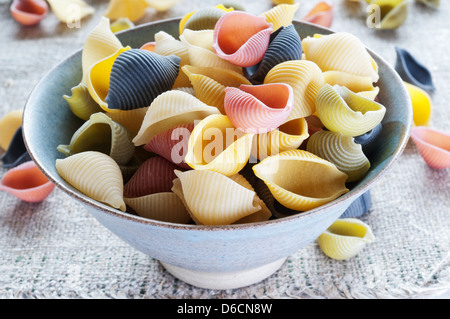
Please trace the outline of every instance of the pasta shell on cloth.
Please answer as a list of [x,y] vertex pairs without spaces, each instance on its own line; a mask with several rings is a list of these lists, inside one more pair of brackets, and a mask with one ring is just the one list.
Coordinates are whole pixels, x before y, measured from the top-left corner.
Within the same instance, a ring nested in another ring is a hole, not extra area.
[[278,154],[278,153],[299,148],[305,140],[309,137],[308,128],[308,124],[305,118],[297,118],[284,123],[277,129],[264,134],[256,134],[253,138],[251,156],[259,160],[261,160],[269,156]]
[[354,138],[350,136],[345,136],[341,133],[322,130],[311,135],[306,146],[306,150],[332,163],[342,172],[348,175],[347,181],[348,183],[358,181],[366,175],[370,167],[370,163],[363,151],[360,144],[355,143]]
[[145,15],[146,11],[149,6],[147,0],[110,0],[104,16],[112,20],[116,20],[125,17],[129,19],[133,22],[135,22],[140,19]]
[[[185,65],[189,65],[190,64],[188,48],[186,44],[175,38],[169,34],[163,31],[159,31],[155,36],[154,52],[161,55],[166,56],[174,55],[180,57],[179,70]],[[187,75],[180,70],[174,84],[172,88],[183,87],[188,87],[191,85]]]
[[423,126],[417,126],[411,128],[410,136],[417,148],[424,161],[431,167],[437,169],[444,169],[450,167],[450,134],[441,130],[439,130]]
[[356,218],[343,218],[337,220],[323,233],[317,238],[319,246],[324,254],[329,257],[338,260],[345,260],[355,256],[368,244],[374,241],[375,237],[369,225]]
[[153,100],[160,94],[172,88],[178,75],[181,58],[175,55],[163,56],[150,51],[138,49],[132,49],[124,52],[117,57],[114,62],[111,70],[109,88],[108,93],[105,99],[109,109],[116,109],[127,110],[145,107],[149,106]]
[[195,30],[185,29],[180,36],[180,41],[186,44],[188,48],[190,65],[202,67],[218,67],[232,70],[242,74],[242,68],[231,63],[219,57],[213,50],[213,44],[214,30]]
[[197,170],[211,170],[227,176],[233,175],[239,172],[248,162],[252,146],[253,134],[243,132],[237,128],[235,128],[230,120],[226,115],[218,114],[214,114],[205,118],[195,125],[188,142],[188,151],[184,159],[188,165]]
[[428,126],[432,115],[433,105],[431,96],[424,90],[416,86],[406,82],[404,82],[408,92],[411,99],[413,111],[413,121],[414,125],[419,126]]
[[132,135],[132,136],[136,136],[139,131],[146,113],[149,107],[145,107],[143,108],[139,108],[131,110],[120,110],[117,112],[106,112],[105,114],[111,118],[114,121],[122,125],[128,129]]
[[109,19],[103,16],[102,16],[99,23],[95,27],[88,35],[84,43],[82,53],[82,67],[83,75],[82,82],[87,83],[87,78],[89,74],[91,67],[100,61],[114,54],[123,47],[122,44],[115,34],[112,32]]
[[300,20],[304,21],[322,26],[328,28],[330,28],[332,24],[334,16],[334,9],[333,5],[332,5],[327,2],[321,1],[314,6],[309,13]]
[[173,190],[182,200],[185,204],[194,221],[198,224],[205,225],[229,225],[245,217],[261,210],[262,208],[259,204],[256,193],[228,177],[216,172],[207,170],[191,170],[186,172],[174,171],[178,178],[174,182]]
[[379,16],[380,21],[376,21],[375,25],[375,29],[384,30],[389,30],[396,29],[402,25],[405,22],[408,15],[408,0],[372,0],[369,5],[369,9],[367,11],[368,17],[368,21],[371,17],[371,15]]
[[50,5],[52,11],[59,20],[64,23],[73,23],[95,13],[95,8],[82,0],[47,0]]
[[290,150],[268,157],[252,167],[257,177],[263,180],[276,200],[282,205],[290,209],[297,211],[307,211],[328,203],[349,191],[345,186],[347,178],[346,174],[338,170],[334,164],[311,153],[303,150]]
[[218,21],[215,26],[213,36],[213,50],[219,57],[235,65],[242,67],[248,67],[256,64],[260,62],[264,56],[269,44],[271,34],[273,30],[272,24],[267,22],[263,17],[257,16],[241,11],[231,11],[224,14]]
[[337,85],[341,86],[345,86],[353,92],[364,97],[374,100],[379,92],[379,87],[373,85],[372,79],[367,76],[359,76],[339,71],[327,71],[323,72],[324,82],[332,86]]
[[9,112],[3,116],[0,120],[0,146],[3,150],[7,150],[16,132],[22,125],[23,110],[21,109],[19,110],[14,110]]
[[98,104],[91,96],[87,87],[85,83],[81,82],[81,83],[71,89],[71,96],[67,95],[63,95],[63,97],[67,102],[73,114],[79,118],[85,121],[89,119],[92,114],[103,111]]
[[440,0],[417,0],[415,1],[424,4],[429,7],[434,9],[438,9],[440,5]]
[[227,87],[225,91],[224,109],[229,119],[234,126],[246,133],[259,134],[264,134],[277,128],[286,121],[292,110],[294,101],[294,94],[291,86],[283,83],[269,83],[271,84],[253,85],[240,85],[239,88]]
[[182,72],[187,75],[193,88],[194,88],[195,96],[205,104],[217,107],[222,114],[225,114],[224,104],[225,94],[225,89],[228,87],[238,87],[242,84],[251,85],[250,81],[245,78],[241,73],[229,69],[218,67],[204,67],[187,65],[182,68]]
[[220,112],[216,107],[210,106],[202,102],[197,98],[186,92],[179,90],[170,90],[159,95],[151,104],[147,111],[138,134],[133,139],[133,143],[138,146],[147,144],[153,137],[178,125],[185,124],[194,123],[212,114],[220,114]]
[[279,28],[271,34],[268,47],[261,62],[253,66],[244,68],[244,75],[254,84],[259,84],[263,83],[265,77],[270,70],[277,65],[283,62],[293,60],[302,60],[302,51],[301,40],[293,25],[292,24],[288,26]]
[[330,71],[339,71],[359,76],[366,76],[371,78],[373,82],[377,82],[379,78],[378,71],[378,67],[376,63],[370,55],[361,40],[352,34],[345,32],[337,32],[332,34],[318,37],[307,37],[302,40],[302,47],[307,60],[315,62],[323,72]]
[[293,108],[288,118],[288,120],[305,117],[313,114],[316,110],[315,105],[316,96],[324,83],[323,75],[321,70],[314,62],[303,60],[296,60],[294,61],[288,61],[278,64],[269,71],[264,80],[264,84],[277,83],[284,83],[289,85],[292,87],[294,95],[294,103]]
[[4,168],[10,168],[15,167],[27,161],[31,161],[31,157],[27,150],[23,137],[22,126],[20,126],[16,131],[7,149],[4,154],[0,158],[0,165]]
[[122,17],[111,23],[110,27],[112,32],[115,33],[132,28],[136,25],[127,17]]
[[299,7],[299,3],[288,4],[282,3],[284,4],[279,4],[272,8],[260,14],[260,16],[264,17],[267,22],[273,24],[273,31],[276,31],[278,28],[292,24],[293,19]]
[[396,56],[395,69],[402,79],[406,82],[416,86],[427,92],[433,92],[435,88],[430,70],[423,64],[419,61],[408,51],[402,48],[396,47]]
[[65,181],[84,194],[93,199],[117,209],[124,211],[126,210],[126,205],[123,199],[123,181],[122,174],[118,165],[111,157],[103,153],[95,151],[87,151],[72,155],[63,159],[56,159],[56,168],[58,173]]
[[382,104],[360,96],[354,93],[347,88],[335,85],[333,87],[328,84],[324,84],[317,95],[316,104],[317,114],[321,121],[328,130],[335,132],[340,132],[344,135],[349,136],[358,136],[368,132],[377,126],[382,120],[386,112],[386,108]]
[[125,127],[120,124],[115,122],[104,113],[100,112],[91,115],[90,119],[83,124],[73,135],[69,145],[59,145],[58,150],[68,156],[78,153],[88,151],[97,151],[108,155],[120,165],[128,163],[133,156],[135,148],[132,142],[133,135]]
[[5,191],[24,201],[34,203],[41,202],[47,198],[53,190],[55,186],[40,170],[35,163],[36,162],[30,160],[21,164],[18,166],[11,169],[4,174],[0,181],[0,190]]
[[13,0],[10,7],[10,12],[12,16],[15,20],[23,25],[27,26],[31,26],[36,25],[46,17],[48,13],[49,9],[47,2],[44,0]]
[[190,135],[194,127],[194,123],[183,124],[178,125],[156,135],[143,147],[146,151],[155,153],[163,157],[169,161],[185,169],[190,169],[190,166],[184,161],[188,148],[188,143]]

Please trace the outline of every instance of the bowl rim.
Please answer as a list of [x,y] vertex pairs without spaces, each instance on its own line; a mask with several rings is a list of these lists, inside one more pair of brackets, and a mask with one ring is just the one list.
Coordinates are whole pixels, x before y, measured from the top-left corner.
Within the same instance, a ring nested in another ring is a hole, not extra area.
[[[407,121],[403,135],[390,158],[379,171],[376,176],[346,193],[334,200],[309,211],[301,212],[283,217],[260,222],[255,222],[239,224],[221,225],[210,225],[182,224],[155,220],[124,212],[92,199],[79,191],[61,183],[57,180],[45,169],[45,165],[35,156],[32,146],[30,146],[26,137],[28,129],[26,125],[28,114],[28,106],[33,99],[42,83],[57,69],[71,59],[82,52],[83,48],[80,48],[60,62],[48,71],[44,75],[33,88],[25,103],[22,120],[23,126],[22,132],[24,141],[31,158],[48,179],[54,183],[58,188],[62,190],[73,198],[79,200],[84,204],[117,218],[122,218],[129,221],[151,226],[178,230],[201,231],[247,230],[256,228],[276,226],[282,224],[296,222],[305,218],[310,218],[333,206],[341,204],[351,199],[355,199],[370,189],[372,185],[378,181],[380,177],[384,175],[393,164],[402,154],[408,142],[412,121],[412,105],[409,99],[409,112],[407,117]],[[168,23],[172,23],[181,19],[181,17],[175,17],[148,22],[116,33],[116,36],[120,39],[121,34],[131,33],[137,30],[160,24]],[[327,34],[336,33],[336,31],[304,21],[293,19],[292,24],[307,25]],[[379,55],[368,48],[366,48],[372,57],[377,59],[393,71],[393,76],[397,78],[397,81],[402,81],[400,77],[387,62],[386,60]],[[402,87],[402,94],[407,96],[406,88]]]

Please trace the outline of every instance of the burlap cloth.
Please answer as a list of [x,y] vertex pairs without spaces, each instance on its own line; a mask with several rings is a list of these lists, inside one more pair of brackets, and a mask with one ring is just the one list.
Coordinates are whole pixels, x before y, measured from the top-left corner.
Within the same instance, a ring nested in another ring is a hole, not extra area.
[[[0,298],[430,298],[435,298],[450,290],[450,181],[449,170],[435,170],[428,167],[418,153],[414,144],[410,141],[401,157],[372,189],[372,209],[361,219],[372,227],[376,240],[355,257],[345,261],[337,261],[324,256],[316,241],[292,255],[277,272],[263,281],[244,288],[220,291],[196,288],[176,279],[166,272],[158,262],[129,246],[97,222],[82,206],[57,189],[41,204],[27,204],[5,192],[0,192]],[[80,29],[70,29],[51,14],[38,26],[29,28],[21,27],[9,16],[10,1],[0,0],[0,34],[0,112],[2,116],[8,112],[23,107],[30,92],[42,76],[63,59],[81,47],[87,34],[98,22],[99,18],[106,9],[108,1],[86,1],[98,8],[94,15],[82,21]],[[433,11],[411,1],[406,23],[396,31],[376,31],[365,26],[365,6],[341,0],[334,0],[335,16],[332,28],[337,31],[346,31],[354,34],[393,65],[395,60],[395,45],[406,48],[431,70],[436,86],[431,126],[448,131],[450,124],[448,105],[450,98],[448,87],[450,79],[450,29],[447,24],[450,13],[450,1],[441,1],[441,9]],[[166,13],[157,13],[149,9],[147,14],[139,23],[182,15],[197,8],[215,4],[220,1],[183,0]],[[271,0],[244,2],[247,11],[258,14],[272,7]],[[302,0],[295,17],[300,20],[318,1]],[[1,168],[0,175],[7,171]]]

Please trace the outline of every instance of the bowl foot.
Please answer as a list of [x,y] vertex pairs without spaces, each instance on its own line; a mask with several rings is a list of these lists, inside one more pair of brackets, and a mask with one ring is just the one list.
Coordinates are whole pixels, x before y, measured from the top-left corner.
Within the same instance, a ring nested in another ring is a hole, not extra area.
[[222,290],[227,289],[233,289],[251,285],[263,280],[273,274],[282,266],[286,259],[285,257],[265,265],[250,269],[230,272],[209,272],[186,269],[176,266],[161,262],[162,266],[171,274],[175,277],[189,284],[200,288],[211,289],[218,289]]

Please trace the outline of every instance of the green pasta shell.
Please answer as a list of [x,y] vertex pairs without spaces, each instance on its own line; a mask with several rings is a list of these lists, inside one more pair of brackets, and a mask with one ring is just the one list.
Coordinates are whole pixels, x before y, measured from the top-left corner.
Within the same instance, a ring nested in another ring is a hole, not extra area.
[[91,96],[85,83],[81,83],[71,89],[71,96],[63,95],[63,97],[67,102],[73,114],[79,118],[86,121],[89,119],[92,114],[103,111],[98,104]]

